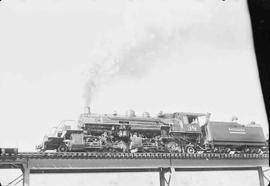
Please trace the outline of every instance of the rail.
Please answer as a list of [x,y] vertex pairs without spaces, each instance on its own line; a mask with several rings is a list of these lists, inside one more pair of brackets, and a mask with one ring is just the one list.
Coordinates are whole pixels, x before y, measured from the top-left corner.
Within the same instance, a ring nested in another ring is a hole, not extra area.
[[74,159],[79,158],[79,159],[83,158],[90,159],[143,159],[147,158],[156,159],[203,159],[207,160],[212,159],[263,159],[269,159],[269,154],[237,154],[215,153],[192,154],[182,153],[127,153],[95,152],[20,152],[17,154],[6,154],[0,155],[0,160],[12,158],[16,158],[21,159],[25,158],[38,159],[60,159],[65,158],[63,159],[69,158]]

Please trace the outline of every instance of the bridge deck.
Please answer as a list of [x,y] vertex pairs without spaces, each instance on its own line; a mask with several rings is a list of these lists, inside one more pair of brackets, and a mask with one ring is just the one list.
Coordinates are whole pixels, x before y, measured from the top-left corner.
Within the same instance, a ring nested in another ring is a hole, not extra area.
[[[54,169],[68,169],[72,170],[79,169],[135,169],[133,168],[142,169],[154,169],[160,167],[189,167],[193,168],[200,167],[219,167],[260,166],[269,166],[269,154],[264,154],[260,155],[256,154],[188,154],[153,153],[95,153],[91,152],[63,153],[46,153],[26,152],[22,152],[15,155],[0,156],[0,166],[4,167],[5,166],[19,164],[27,164],[27,166],[31,172],[47,171]],[[17,166],[9,166],[11,168]]]
[[263,175],[261,167],[269,167],[269,154],[264,154],[260,155],[256,154],[183,154],[157,153],[134,153],[136,154],[128,153],[95,153],[83,152],[73,153],[45,153],[23,152],[18,153],[20,154],[2,155],[0,157],[0,168],[15,168],[23,170],[23,186],[30,186],[30,173],[71,173],[94,172],[138,172],[155,171],[160,173],[160,186],[165,186],[166,181],[164,174],[172,168],[176,171],[203,171],[212,170],[216,171],[221,170],[258,170],[260,182],[260,186],[263,186]]

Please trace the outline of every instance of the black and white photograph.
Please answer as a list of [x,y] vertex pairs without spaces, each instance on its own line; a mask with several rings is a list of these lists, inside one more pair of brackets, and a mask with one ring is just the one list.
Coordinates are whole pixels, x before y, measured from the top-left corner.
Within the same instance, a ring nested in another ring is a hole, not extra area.
[[267,186],[270,182],[269,151],[269,120],[270,80],[267,65],[270,48],[270,3],[264,0],[78,0],[0,0],[0,186],[175,186]]

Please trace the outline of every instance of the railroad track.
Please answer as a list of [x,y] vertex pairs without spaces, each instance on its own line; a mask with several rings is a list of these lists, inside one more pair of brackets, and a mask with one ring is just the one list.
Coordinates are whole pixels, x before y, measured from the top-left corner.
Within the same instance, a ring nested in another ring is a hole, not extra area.
[[245,159],[269,159],[269,154],[230,154],[214,153],[194,154],[172,153],[119,153],[99,152],[20,152],[17,154],[6,154],[0,155],[0,160],[11,159],[197,159],[222,159],[220,160],[227,159],[240,159],[238,160]]

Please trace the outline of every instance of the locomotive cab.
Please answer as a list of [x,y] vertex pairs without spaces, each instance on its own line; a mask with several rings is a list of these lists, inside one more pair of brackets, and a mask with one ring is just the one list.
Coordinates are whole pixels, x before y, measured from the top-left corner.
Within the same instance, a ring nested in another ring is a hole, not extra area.
[[200,126],[203,125],[208,122],[210,115],[211,114],[193,113],[189,113],[179,112],[175,112],[177,113],[168,114],[164,114],[159,116],[159,117],[163,122],[168,124],[171,126],[170,133],[201,133],[201,131]]
[[[173,146],[177,146],[181,150],[177,150],[180,151],[185,152],[194,153],[196,149],[200,149],[199,147],[202,133],[201,132],[201,128],[200,126],[208,122],[209,120],[210,114],[196,113],[174,112],[176,113],[165,114],[159,115],[159,117],[162,121],[170,126],[170,129],[169,134],[172,138],[173,140]],[[170,144],[172,143],[171,139],[166,143]]]

